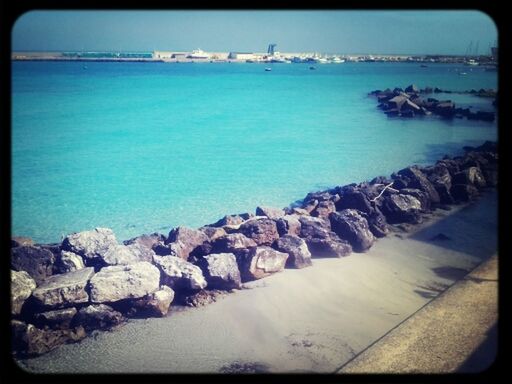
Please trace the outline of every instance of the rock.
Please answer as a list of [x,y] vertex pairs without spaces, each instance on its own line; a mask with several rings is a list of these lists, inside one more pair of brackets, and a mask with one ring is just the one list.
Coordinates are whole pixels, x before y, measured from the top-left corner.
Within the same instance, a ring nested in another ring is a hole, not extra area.
[[72,321],[74,317],[77,313],[77,308],[71,307],[57,310],[48,311],[40,313],[36,313],[34,316],[34,324],[39,327],[42,328],[46,326],[52,329],[66,329],[70,328]]
[[240,263],[240,270],[245,281],[250,280],[260,279],[283,270],[288,257],[287,253],[280,252],[267,246],[259,246],[261,247],[252,248],[246,253]]
[[213,242],[219,238],[226,235],[226,231],[223,228],[206,226],[199,229],[201,231],[209,238],[210,242]]
[[102,330],[109,329],[121,323],[125,320],[123,315],[109,306],[104,304],[92,304],[80,309],[77,314],[74,323],[83,326],[86,331],[90,331],[98,329]]
[[140,298],[157,290],[160,285],[160,272],[158,268],[148,262],[143,261],[128,265],[122,265],[106,267],[102,269],[91,278],[90,285],[91,302],[96,303],[114,302],[125,299],[135,299]]
[[419,200],[421,205],[421,209],[425,211],[430,211],[431,207],[431,203],[429,197],[427,193],[418,189],[412,188],[404,188],[400,190],[400,194],[409,195],[414,197]]
[[260,219],[252,219],[245,222],[240,226],[239,231],[246,236],[251,239],[255,241],[257,245],[271,245],[279,236],[276,226],[275,222],[273,220],[266,218]]
[[257,246],[256,242],[241,233],[232,233],[221,237],[214,241],[212,245],[212,253],[231,253],[236,252],[240,250]]
[[437,191],[440,198],[440,203],[445,204],[453,204],[454,200],[450,193],[451,185],[452,185],[450,172],[445,164],[439,163],[431,168],[430,172],[427,177]]
[[256,209],[256,215],[259,216],[265,216],[269,218],[270,219],[278,219],[283,216],[285,215],[285,213],[283,209],[270,207],[258,206]]
[[340,211],[344,209],[356,209],[367,214],[374,212],[374,208],[365,194],[358,189],[353,187],[351,188],[346,188],[340,192],[341,198],[336,204],[336,210]]
[[225,216],[215,223],[208,226],[217,227],[222,227],[228,225],[239,225],[254,216],[253,214],[247,213],[242,213],[244,214],[231,215],[227,215]]
[[59,273],[64,273],[76,271],[85,268],[84,262],[81,256],[75,253],[67,251],[61,251],[59,256],[55,265]]
[[154,256],[153,262],[161,272],[161,277],[162,284],[166,285],[176,290],[195,290],[204,289],[207,285],[207,283],[200,268],[180,258],[173,256]]
[[26,271],[38,284],[42,281],[53,274],[53,266],[55,262],[55,256],[48,250],[35,246],[18,246],[20,247],[11,248],[11,268],[16,271]]
[[434,113],[446,118],[451,118],[454,116],[455,112],[455,104],[450,101],[446,101],[442,102],[438,102],[434,108]]
[[202,290],[191,296],[186,297],[185,301],[185,305],[191,307],[199,307],[207,305],[217,301],[218,297],[225,295],[225,292],[218,290]]
[[135,243],[137,242],[127,245],[116,245],[109,248],[104,254],[101,258],[106,265],[124,265],[133,264],[142,261],[146,261],[151,262],[154,254],[154,251],[139,243]]
[[386,219],[379,209],[376,209],[375,211],[367,215],[366,215],[370,230],[375,237],[380,238],[385,237],[389,232],[389,230]]
[[168,286],[165,285],[160,287],[160,289],[141,299],[137,300],[134,304],[136,310],[144,313],[145,315],[161,317],[167,315],[168,312],[175,295],[174,291]]
[[401,194],[394,194],[385,197],[381,209],[387,220],[390,224],[405,223],[412,223],[416,224],[421,222],[420,209],[421,211],[421,202],[413,196]]
[[234,253],[219,253],[217,254],[211,254],[202,258],[198,262],[198,264],[202,270],[210,288],[215,289],[229,290],[234,288],[239,289],[241,288],[241,277]]
[[339,238],[335,233],[331,232],[329,236],[324,238],[308,238],[305,240],[312,257],[343,257],[348,255],[352,252],[352,248],[348,242]]
[[311,214],[312,216],[317,217],[328,218],[330,213],[337,211],[336,210],[335,204],[334,202],[329,200],[324,200],[326,201],[320,201],[318,205],[315,209]]
[[302,208],[295,207],[291,209],[291,214],[294,215],[307,215],[311,214],[307,210]]
[[457,173],[453,177],[453,184],[469,184],[473,185],[478,188],[482,188],[486,186],[486,182],[482,173],[480,169],[476,167],[471,167]]
[[411,84],[405,88],[405,92],[408,93],[420,93],[420,91],[418,87],[414,84]]
[[388,100],[388,105],[390,105],[391,109],[395,109],[399,111],[401,110],[402,106],[408,99],[406,96],[402,95],[398,95]]
[[[287,234],[299,236],[301,229],[301,224],[297,215],[285,215],[276,221],[276,226],[280,237]],[[308,216],[310,214],[305,211]]]
[[455,200],[455,201],[460,202],[466,202],[471,201],[477,198],[479,194],[477,189],[474,185],[470,184],[454,184],[450,190],[451,194]]
[[36,283],[27,272],[23,271],[15,271],[11,270],[11,314],[16,315],[20,314],[22,307],[24,303],[31,295],[33,291],[36,287]]
[[28,356],[40,355],[46,353],[67,342],[71,342],[78,341],[86,337],[84,329],[81,326],[71,330],[43,330],[36,328],[33,324],[29,324],[16,320],[11,320],[12,351],[19,355]]
[[32,295],[37,305],[46,308],[61,308],[73,306],[80,303],[85,303],[89,301],[89,296],[86,290],[87,285],[89,281],[94,275],[94,271],[92,267],[88,267],[76,271],[55,275],[48,278],[35,289]]
[[11,240],[11,247],[28,246],[33,246],[34,244],[33,240],[31,238],[25,237],[12,237]]
[[123,241],[123,245],[128,245],[137,244],[149,249],[151,249],[156,245],[160,243],[164,243],[166,239],[164,235],[157,233],[154,233],[150,234],[144,234],[140,236],[127,240]]
[[107,228],[95,228],[94,230],[75,233],[67,236],[62,243],[62,249],[76,253],[83,257],[86,262],[86,265],[91,265],[99,259],[101,260],[107,251],[112,248],[116,248],[118,244],[115,236],[112,230]]
[[306,242],[302,239],[300,237],[288,234],[285,234],[273,243],[273,248],[280,252],[286,253],[289,255],[286,261],[285,267],[300,268],[304,268],[312,265],[311,254],[307,246]]
[[301,225],[300,237],[305,238],[312,238],[314,237],[319,238],[323,238],[327,237],[331,229],[329,220],[324,218],[319,218],[308,216],[302,216],[298,218]]
[[413,166],[414,167],[408,167],[403,169],[398,172],[398,175],[402,176],[408,179],[407,188],[413,188],[418,189],[427,193],[431,202],[434,203],[439,203],[440,201],[439,195],[434,187],[427,178],[417,167]]
[[309,214],[316,208],[319,203],[319,201],[315,199],[314,200],[306,201],[303,203],[302,208],[303,209]]
[[135,256],[135,260],[138,261],[146,261],[151,262],[153,257],[155,253],[152,249],[143,244],[143,242],[137,242],[126,245],[127,250],[130,252]]
[[331,224],[332,231],[336,233],[340,238],[348,241],[355,252],[364,252],[372,246],[375,240],[373,235],[369,228],[367,220],[359,214],[357,210],[351,209],[346,209],[339,212],[332,212],[329,217]]
[[209,243],[209,238],[202,231],[186,227],[177,227],[170,231],[166,244],[175,243],[179,246],[180,252],[175,255],[187,260],[190,255],[204,255],[205,254],[203,247]]

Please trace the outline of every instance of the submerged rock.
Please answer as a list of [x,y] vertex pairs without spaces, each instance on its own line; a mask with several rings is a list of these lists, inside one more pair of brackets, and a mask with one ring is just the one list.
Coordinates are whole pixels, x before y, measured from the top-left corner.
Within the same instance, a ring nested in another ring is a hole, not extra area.
[[278,251],[289,254],[289,256],[286,262],[285,266],[299,269],[300,268],[304,268],[312,265],[311,254],[309,250],[305,241],[297,236],[286,234],[278,239],[273,243],[273,247]]
[[60,308],[72,306],[81,303],[85,303],[89,301],[89,296],[86,290],[87,285],[89,281],[94,275],[94,271],[92,267],[88,267],[83,269],[62,274],[55,275],[50,277],[40,284],[34,291],[32,295],[37,305],[47,308]]
[[11,314],[16,315],[20,314],[22,306],[25,302],[31,295],[33,291],[36,287],[36,283],[27,272],[23,271],[15,271],[11,270]]
[[240,271],[236,261],[236,256],[232,253],[220,253],[216,254],[211,254],[199,259],[198,264],[203,272],[209,288],[214,289],[228,290],[233,288],[237,289],[241,289],[241,280]]
[[367,220],[359,214],[357,210],[351,209],[346,209],[339,212],[334,212],[329,215],[332,230],[342,239],[347,240],[351,245],[354,251],[359,252],[364,252],[372,246],[375,240],[373,235],[369,228]]
[[148,262],[144,261],[129,265],[122,265],[106,267],[102,269],[91,278],[90,285],[91,302],[96,303],[105,303],[114,302],[125,299],[134,299],[141,298],[157,290],[160,285],[160,272],[158,268]]
[[55,261],[55,257],[51,251],[35,246],[19,246],[11,249],[11,268],[16,271],[25,271],[38,283],[42,282],[42,281],[53,274],[53,268]]

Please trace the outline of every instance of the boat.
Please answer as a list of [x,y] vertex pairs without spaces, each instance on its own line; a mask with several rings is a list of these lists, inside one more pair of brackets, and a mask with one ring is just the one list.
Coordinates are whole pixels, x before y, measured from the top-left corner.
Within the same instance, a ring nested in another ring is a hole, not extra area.
[[459,75],[467,75],[467,73],[465,72],[459,72]]
[[265,71],[272,71],[272,68],[268,67],[267,68],[266,66]]
[[200,49],[195,49],[197,50],[193,50],[192,53],[187,56],[187,58],[194,59],[209,59],[209,54],[208,54]]
[[469,60],[464,64],[474,66],[480,65],[479,64],[476,60],[472,59]]
[[428,66],[424,64],[421,64],[420,67],[425,68],[429,67]]
[[312,66],[310,66],[309,69],[312,70],[316,70],[316,67]]

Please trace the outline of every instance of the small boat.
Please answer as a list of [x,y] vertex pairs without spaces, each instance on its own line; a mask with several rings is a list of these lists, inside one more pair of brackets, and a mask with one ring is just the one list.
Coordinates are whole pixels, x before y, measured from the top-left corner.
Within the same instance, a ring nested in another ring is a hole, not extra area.
[[266,66],[265,71],[272,71],[272,68],[268,67],[267,68]]
[[467,73],[465,72],[460,72],[459,75],[467,75]]
[[421,64],[420,67],[425,68],[429,67],[428,66],[424,64]]
[[310,66],[309,69],[312,70],[316,70],[316,67],[312,66]]

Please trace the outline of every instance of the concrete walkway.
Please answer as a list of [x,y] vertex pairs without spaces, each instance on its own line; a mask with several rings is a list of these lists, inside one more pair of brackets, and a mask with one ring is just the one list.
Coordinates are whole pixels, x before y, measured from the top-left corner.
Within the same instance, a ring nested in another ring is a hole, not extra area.
[[496,254],[483,263],[464,278],[364,350],[340,368],[336,373],[439,373],[462,372],[482,372],[494,361],[497,351],[497,333],[498,307],[497,303],[498,281],[498,262]]

